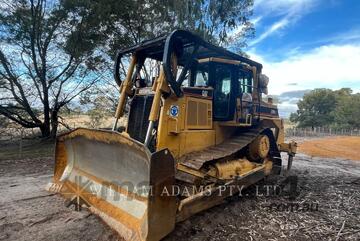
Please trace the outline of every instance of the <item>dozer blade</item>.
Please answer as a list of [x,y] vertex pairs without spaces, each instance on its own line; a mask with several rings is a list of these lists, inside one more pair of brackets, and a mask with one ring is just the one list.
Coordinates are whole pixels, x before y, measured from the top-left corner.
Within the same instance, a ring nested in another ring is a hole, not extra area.
[[83,129],[77,129],[71,132],[58,136],[56,144],[54,182],[49,184],[48,190],[60,193],[78,207],[85,205],[89,206],[90,210],[98,215],[110,226],[114,229],[126,240],[159,240],[173,230],[175,225],[176,205],[176,197],[169,195],[161,195],[166,187],[168,191],[175,182],[175,169],[174,160],[171,154],[167,149],[151,154],[144,145],[119,133],[110,131]]

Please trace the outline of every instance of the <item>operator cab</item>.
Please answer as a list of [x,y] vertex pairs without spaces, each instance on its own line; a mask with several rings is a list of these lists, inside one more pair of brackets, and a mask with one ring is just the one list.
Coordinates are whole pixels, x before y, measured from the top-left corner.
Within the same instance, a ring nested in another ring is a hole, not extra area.
[[[131,137],[143,143],[147,146],[157,143],[156,149],[163,146],[150,138],[156,138],[156,132],[162,128],[157,126],[161,118],[167,118],[166,125],[162,129],[162,133],[166,133],[170,136],[176,136],[182,133],[191,133],[195,130],[201,130],[205,133],[211,133],[224,126],[241,127],[249,127],[254,126],[260,121],[263,114],[270,118],[278,118],[276,106],[262,101],[262,94],[266,88],[267,82],[262,81],[261,75],[262,65],[247,58],[206,42],[199,37],[183,30],[178,30],[167,36],[163,36],[120,51],[117,56],[115,66],[115,79],[118,85],[122,87],[122,96],[119,102],[115,121],[112,130],[116,130],[118,118],[124,115],[125,103],[129,103],[129,112],[126,131]],[[125,77],[126,85],[121,83],[120,72],[121,58],[131,54],[131,61],[126,61],[129,65],[128,72]]]
[[250,122],[249,116],[253,113],[252,106],[253,99],[252,95],[254,87],[252,71],[247,68],[238,61],[234,61],[216,58],[209,58],[205,59],[200,59],[191,69],[189,78],[184,81],[183,88],[191,87],[205,89],[211,87],[213,90],[213,117],[214,121],[232,121],[245,124]]

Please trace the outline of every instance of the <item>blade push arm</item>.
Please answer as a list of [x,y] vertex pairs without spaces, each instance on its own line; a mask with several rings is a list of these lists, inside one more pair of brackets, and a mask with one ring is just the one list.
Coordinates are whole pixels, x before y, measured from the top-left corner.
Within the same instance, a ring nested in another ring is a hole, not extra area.
[[137,60],[136,55],[133,55],[131,61],[126,77],[125,82],[124,80],[120,87],[120,95],[119,100],[116,111],[115,116],[115,121],[112,129],[115,130],[116,130],[117,123],[119,118],[123,116],[125,104],[126,102],[126,97],[131,94],[132,85],[132,81],[131,80],[135,65],[136,65]]

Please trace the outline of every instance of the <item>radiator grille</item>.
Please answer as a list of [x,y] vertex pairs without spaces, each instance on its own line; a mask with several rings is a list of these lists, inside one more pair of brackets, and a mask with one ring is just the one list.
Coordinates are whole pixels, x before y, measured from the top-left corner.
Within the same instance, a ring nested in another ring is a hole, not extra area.
[[198,125],[202,126],[206,126],[207,125],[207,121],[208,117],[207,112],[208,112],[207,105],[206,103],[198,102]]
[[211,103],[206,103],[209,101],[192,98],[188,98],[187,103],[187,111],[186,124],[188,129],[211,129],[212,127],[212,107]]
[[130,106],[130,111],[128,121],[128,126],[127,131],[130,136],[131,137],[143,143],[145,140],[147,130],[149,121],[148,120],[150,112],[153,99],[153,95],[138,95],[133,98],[133,99]]
[[187,121],[187,125],[192,126],[198,125],[197,124],[197,102],[193,101],[188,101],[188,105],[187,106],[188,110]]

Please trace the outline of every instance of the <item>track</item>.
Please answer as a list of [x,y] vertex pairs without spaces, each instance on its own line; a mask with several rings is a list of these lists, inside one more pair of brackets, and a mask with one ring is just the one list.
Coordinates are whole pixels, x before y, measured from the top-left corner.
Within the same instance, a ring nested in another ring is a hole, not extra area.
[[[247,155],[247,149],[249,144],[256,139],[257,136],[265,134],[269,137],[270,143],[270,149],[269,156],[273,159],[274,167],[277,168],[273,173],[278,173],[281,168],[281,157],[275,139],[271,130],[267,128],[259,127],[245,130],[240,130],[236,133],[230,138],[226,140],[222,143],[218,145],[207,148],[205,150],[193,152],[186,155],[182,157],[179,161],[182,164],[192,169],[201,170],[209,164],[213,164],[217,162],[242,158]],[[186,173],[179,171],[176,175],[176,179],[180,181],[192,185],[190,184],[198,183],[200,179]]]
[[272,149],[270,154],[275,157],[279,157],[279,151],[275,148],[276,144],[272,133],[269,129],[259,128],[253,128],[237,133],[232,137],[228,139],[222,143],[218,145],[210,147],[201,151],[193,152],[186,155],[179,160],[184,165],[199,170],[203,167],[205,163],[212,161],[217,161],[221,159],[228,158],[236,153],[245,149],[255,138],[261,134],[266,134],[270,137],[271,145]]

